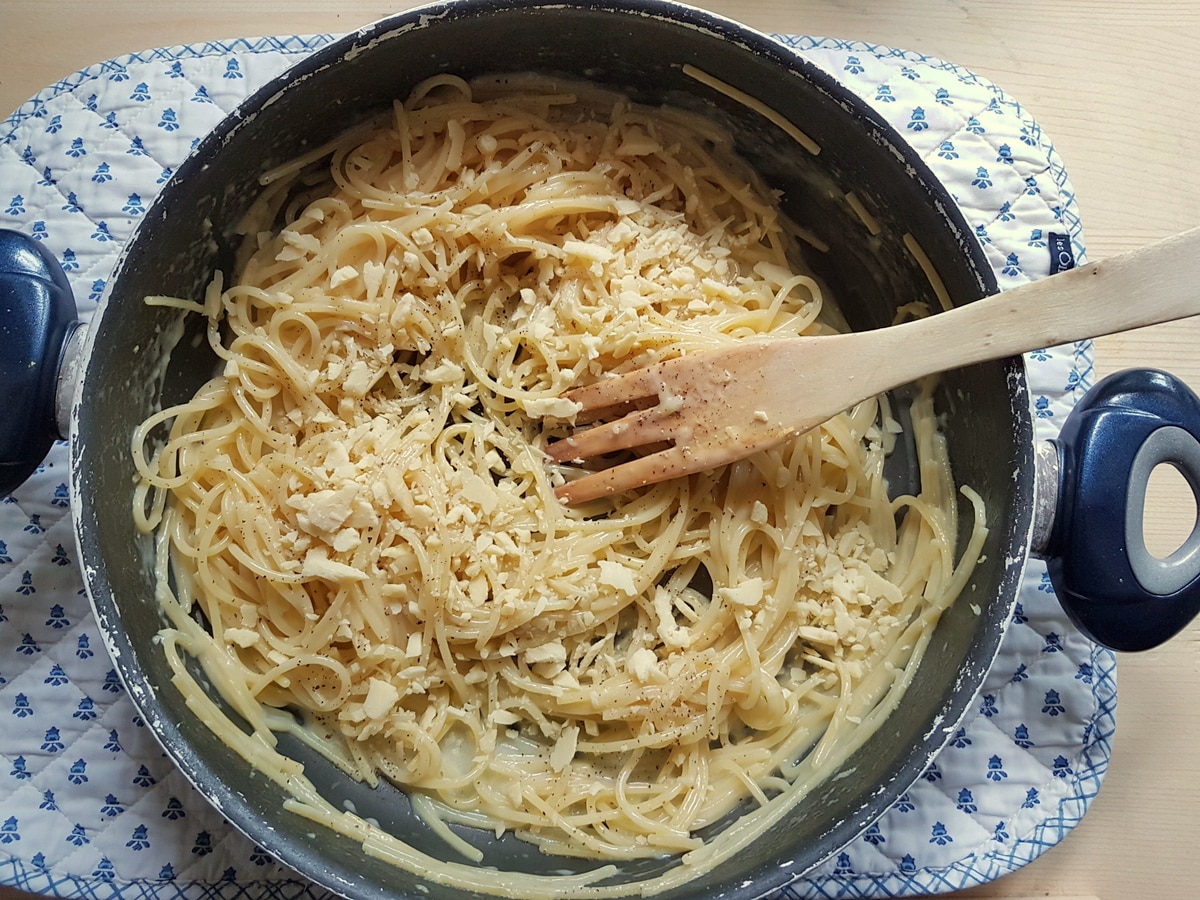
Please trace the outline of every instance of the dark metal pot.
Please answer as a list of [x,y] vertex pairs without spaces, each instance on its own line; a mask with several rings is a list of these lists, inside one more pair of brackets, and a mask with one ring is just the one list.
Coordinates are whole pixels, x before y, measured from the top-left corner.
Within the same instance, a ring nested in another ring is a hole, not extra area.
[[[950,196],[893,130],[838,83],[767,37],[707,13],[653,0],[478,0],[425,7],[374,24],[318,51],[252,96],[204,140],[170,180],[129,243],[85,337],[72,328],[70,296],[53,263],[8,234],[0,285],[29,311],[23,346],[6,352],[4,373],[29,414],[3,439],[9,491],[41,459],[55,430],[54,399],[70,398],[73,511],[86,582],[100,627],[130,694],[168,753],[203,793],[252,840],[315,881],[350,898],[458,898],[465,895],[365,855],[355,841],[319,828],[284,810],[285,793],[211,735],[170,685],[171,672],[153,637],[159,629],[149,543],[136,534],[130,512],[134,477],[127,437],[149,413],[190,396],[214,368],[197,321],[179,336],[179,312],[144,305],[146,294],[200,297],[213,269],[232,266],[235,224],[256,194],[259,174],[327,140],[438,72],[462,76],[525,70],[594,80],[648,103],[668,103],[708,114],[735,134],[740,151],[782,195],[786,212],[834,248],[814,261],[853,328],[885,326],[899,304],[933,296],[930,283],[900,239],[914,234],[957,304],[997,291],[991,267]],[[859,834],[917,779],[966,713],[1000,643],[1035,533],[1035,468],[1043,464],[1038,550],[1053,557],[1091,519],[1088,542],[1116,531],[1110,518],[1095,520],[1079,478],[1101,456],[1136,456],[1145,439],[1112,430],[1124,416],[1152,433],[1166,423],[1182,432],[1173,450],[1153,449],[1140,457],[1143,468],[1165,461],[1180,464],[1197,484],[1200,464],[1176,461],[1200,432],[1200,406],[1187,390],[1161,373],[1139,373],[1104,387],[1075,422],[1069,448],[1035,450],[1023,364],[1012,359],[945,374],[939,391],[955,478],[976,488],[987,504],[989,540],[969,590],[980,609],[958,604],[944,615],[900,711],[845,764],[853,776],[831,780],[762,837],[692,885],[663,896],[759,897],[822,861]],[[1147,645],[1170,636],[1191,618],[1199,601],[1164,602],[1194,594],[1196,547],[1162,567],[1173,574],[1156,596],[1118,586],[1102,606],[1071,611],[1078,622],[1105,643]],[[282,742],[336,806],[346,801],[433,857],[451,853],[413,814],[403,793],[385,784],[374,790],[352,783],[316,754],[285,738]],[[595,862],[547,858],[520,841],[473,834],[489,866],[526,871],[591,869]],[[815,156],[760,113],[683,75],[682,66],[693,64],[799,124],[822,149]],[[618,864],[617,881],[643,878],[677,863],[672,859]],[[870,238],[843,196],[852,189],[883,226]],[[1071,572],[1093,563],[1052,562],[1061,595],[1075,597]],[[1130,378],[1149,400],[1150,411],[1121,412],[1131,394]],[[903,483],[913,465],[902,453],[892,477]],[[1139,612],[1133,636],[1121,610]],[[1050,494],[1063,496],[1057,520]]]

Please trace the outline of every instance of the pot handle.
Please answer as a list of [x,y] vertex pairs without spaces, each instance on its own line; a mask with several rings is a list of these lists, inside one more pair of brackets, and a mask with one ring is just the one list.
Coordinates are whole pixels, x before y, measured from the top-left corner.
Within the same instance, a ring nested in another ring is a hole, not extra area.
[[29,477],[46,456],[55,439],[66,437],[65,413],[70,403],[59,403],[65,389],[60,373],[69,372],[80,334],[76,305],[67,278],[57,260],[41,243],[20,232],[0,229],[0,383],[4,388],[6,410],[0,418],[0,497],[7,496]]
[[1057,508],[1047,544],[1039,553],[1047,562],[1049,576],[1064,610],[1082,631],[1098,643],[1122,651],[1150,649],[1176,635],[1200,610],[1200,518],[1181,547],[1159,560],[1146,547],[1142,523],[1150,473],[1161,463],[1175,467],[1189,483],[1194,497],[1200,498],[1200,400],[1180,379],[1155,369],[1132,369],[1110,375],[1095,385],[1068,416],[1057,440]]

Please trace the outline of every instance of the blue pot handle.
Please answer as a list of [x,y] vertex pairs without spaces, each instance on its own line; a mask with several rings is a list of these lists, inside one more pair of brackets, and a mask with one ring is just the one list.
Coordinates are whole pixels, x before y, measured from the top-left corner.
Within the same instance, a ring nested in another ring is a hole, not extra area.
[[1194,496],[1200,496],[1200,400],[1184,383],[1165,372],[1136,368],[1108,376],[1091,389],[1067,418],[1056,444],[1058,456],[1057,510],[1047,546],[1041,551],[1060,602],[1075,624],[1095,641],[1116,650],[1145,650],[1164,642],[1182,630],[1200,610],[1200,520],[1177,551],[1160,560],[1145,548],[1143,521],[1147,484],[1154,467],[1165,463],[1176,467],[1190,485]]
[[54,256],[39,242],[19,232],[0,229],[0,384],[5,388],[4,413],[0,418],[0,497],[8,496],[36,470],[57,438],[64,437],[58,416],[59,379],[69,344],[79,325],[76,306],[67,278]]

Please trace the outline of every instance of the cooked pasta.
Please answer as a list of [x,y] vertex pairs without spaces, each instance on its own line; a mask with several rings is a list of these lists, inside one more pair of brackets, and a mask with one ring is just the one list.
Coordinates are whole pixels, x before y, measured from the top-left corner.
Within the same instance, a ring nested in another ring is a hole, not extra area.
[[[138,527],[157,536],[163,647],[198,715],[253,763],[291,788],[297,812],[360,838],[371,852],[426,871],[421,854],[317,796],[296,766],[275,752],[273,729],[293,730],[359,780],[401,784],[434,828],[453,821],[514,833],[551,853],[612,860],[683,853],[681,866],[640,886],[651,894],[709,867],[744,844],[833,772],[893,709],[939,616],[964,584],[984,533],[978,508],[973,540],[956,564],[956,496],[928,395],[912,409],[922,470],[920,495],[889,499],[882,468],[897,427],[884,400],[866,402],[803,437],[730,466],[573,509],[557,503],[552,492],[573,470],[549,466],[541,448],[576,425],[565,390],[603,375],[749,336],[821,333],[839,322],[801,258],[803,240],[718,128],[676,110],[643,108],[598,90],[513,77],[469,82],[447,76],[427,81],[390,112],[271,175],[244,224],[245,248],[231,284],[216,277],[203,300],[148,298],[207,318],[209,341],[223,367],[191,401],[151,417],[134,436]],[[508,896],[568,896],[588,879],[479,872],[469,863],[440,863],[430,876]],[[183,658],[196,657],[221,696],[251,724],[251,735],[230,724],[188,673]],[[739,825],[706,842],[697,833],[737,812]]]

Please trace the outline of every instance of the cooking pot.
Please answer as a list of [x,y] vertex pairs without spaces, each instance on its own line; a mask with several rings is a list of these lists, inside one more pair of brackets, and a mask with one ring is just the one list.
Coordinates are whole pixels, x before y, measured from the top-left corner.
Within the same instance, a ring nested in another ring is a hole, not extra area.
[[[601,83],[645,103],[665,103],[704,113],[730,130],[741,153],[781,195],[785,212],[833,248],[811,261],[856,330],[887,325],[899,304],[934,298],[934,288],[901,237],[914,235],[956,304],[999,289],[983,252],[948,193],[892,128],[833,79],[761,34],[719,17],[675,4],[645,0],[469,0],[417,9],[369,26],[321,49],[253,95],[203,140],[164,188],[125,249],[89,326],[77,328],[67,280],[41,245],[11,232],[0,235],[0,286],[6,311],[0,374],[10,393],[10,411],[0,438],[1,492],[8,493],[38,464],[56,435],[70,435],[72,514],[87,588],[111,655],[145,721],[183,772],[243,833],[312,880],[349,898],[462,897],[464,892],[365,855],[357,842],[288,813],[284,789],[259,775],[196,718],[170,683],[171,670],[153,638],[163,624],[156,606],[151,545],[134,529],[129,435],[148,414],[189,397],[215,370],[198,318],[142,303],[148,294],[200,297],[214,269],[231,270],[238,221],[258,191],[258,175],[327,140],[400,97],[428,75],[532,71]],[[986,503],[989,540],[967,591],[975,602],[955,605],[943,616],[900,710],[846,762],[844,769],[767,833],[694,883],[662,896],[758,897],[835,853],[883,813],[922,773],[967,711],[998,647],[1030,553],[1044,555],[1067,613],[1092,638],[1120,650],[1148,647],[1177,633],[1200,607],[1200,534],[1194,533],[1174,555],[1159,561],[1147,552],[1140,533],[1146,482],[1155,465],[1169,462],[1200,486],[1200,401],[1164,372],[1134,371],[1103,381],[1079,404],[1054,445],[1035,445],[1022,360],[1012,359],[944,374],[938,392],[955,479],[975,487]],[[354,784],[316,753],[284,735],[280,746],[304,763],[306,775],[335,805],[350,804],[435,860],[451,856],[395,787]],[[590,860],[548,859],[520,840],[472,833],[486,864],[502,870],[583,872],[597,866]],[[621,863],[606,884],[644,880],[679,863],[665,859]],[[901,444],[888,475],[899,491],[914,477],[914,452]],[[870,237],[844,196],[851,190],[882,227]],[[821,152],[801,147],[778,118],[800,125]],[[718,91],[683,72],[693,65],[734,90]]]

